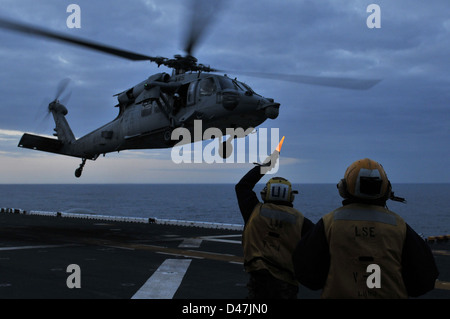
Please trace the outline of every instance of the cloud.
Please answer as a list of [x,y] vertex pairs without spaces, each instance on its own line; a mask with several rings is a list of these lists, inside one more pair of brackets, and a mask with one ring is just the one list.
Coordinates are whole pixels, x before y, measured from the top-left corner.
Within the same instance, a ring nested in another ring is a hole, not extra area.
[[[0,169],[1,183],[11,184],[30,183],[217,183],[235,183],[249,170],[254,166],[250,163],[220,163],[208,164],[204,162],[198,163],[174,163],[167,154],[161,154],[157,156],[150,151],[144,156],[139,152],[135,153],[131,151],[127,155],[111,154],[105,157],[100,157],[96,161],[87,161],[82,176],[78,179],[74,177],[74,171],[79,165],[81,161],[73,158],[27,150],[30,154],[26,156],[16,156],[0,153]],[[296,158],[283,158],[279,161],[284,168],[303,162]]]
[[[360,157],[372,156],[392,167],[391,175],[401,181],[450,181],[448,139],[449,134],[450,68],[449,19],[446,10],[447,0],[438,0],[426,3],[420,0],[377,1],[381,9],[381,29],[368,29],[366,23],[368,2],[360,0],[315,2],[293,0],[278,2],[262,0],[256,5],[251,1],[225,1],[195,52],[198,61],[220,69],[295,74],[344,76],[383,79],[378,85],[369,91],[349,91],[254,78],[231,73],[248,84],[258,93],[281,103],[280,114],[276,120],[264,122],[263,127],[280,129],[280,135],[287,135],[282,156],[299,161],[280,168],[280,172],[303,181],[333,182],[341,176],[341,170]],[[120,181],[119,174],[124,181],[169,181],[213,180],[219,182],[238,179],[247,168],[238,166],[233,170],[227,166],[176,166],[171,162],[169,150],[125,151],[87,164],[81,180],[74,180],[73,173],[80,160],[16,148],[22,132],[33,132],[51,136],[54,125],[51,117],[44,120],[48,103],[54,99],[59,80],[71,77],[71,97],[66,105],[69,111],[67,118],[76,136],[81,136],[114,119],[118,114],[116,94],[132,87],[154,73],[171,71],[147,62],[134,62],[76,47],[0,30],[0,38],[6,45],[1,47],[0,100],[0,159],[11,165],[14,176],[4,167],[0,176],[3,180],[44,180],[73,182]],[[144,54],[169,57],[182,52],[188,2],[151,0],[133,1],[125,5],[120,1],[77,1],[82,11],[82,29],[68,29],[65,24],[67,2],[20,0],[3,0],[3,16]],[[47,177],[38,177],[38,170],[29,169],[27,165],[39,165],[41,171],[47,172]],[[158,167],[166,174],[157,174]]]

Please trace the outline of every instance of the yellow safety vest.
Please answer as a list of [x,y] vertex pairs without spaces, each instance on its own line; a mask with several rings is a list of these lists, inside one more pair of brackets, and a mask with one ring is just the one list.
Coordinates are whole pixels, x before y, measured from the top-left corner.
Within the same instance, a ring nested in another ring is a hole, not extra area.
[[406,224],[400,216],[380,206],[359,204],[351,204],[342,207],[324,216],[323,220],[325,233],[329,246],[330,256],[330,267],[326,283],[322,293],[322,298],[407,298],[407,292],[402,278],[401,267],[401,256],[406,234]]
[[294,285],[299,285],[295,278],[292,259],[293,252],[298,242],[301,238],[301,231],[304,219],[303,215],[297,210],[292,207],[267,203],[263,204],[259,203],[253,211],[245,227],[242,238],[242,242],[244,251],[244,267],[247,272],[264,269],[268,270],[274,277]]

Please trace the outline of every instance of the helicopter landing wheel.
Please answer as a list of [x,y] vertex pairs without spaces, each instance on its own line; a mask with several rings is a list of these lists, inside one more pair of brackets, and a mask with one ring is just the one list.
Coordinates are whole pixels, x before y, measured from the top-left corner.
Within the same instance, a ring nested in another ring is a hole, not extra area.
[[82,159],[82,163],[80,164],[79,169],[78,167],[75,171],[75,177],[79,178],[82,174],[83,169],[86,162],[86,159]]
[[75,170],[75,175],[78,179],[80,177],[82,173],[82,169],[78,168]]

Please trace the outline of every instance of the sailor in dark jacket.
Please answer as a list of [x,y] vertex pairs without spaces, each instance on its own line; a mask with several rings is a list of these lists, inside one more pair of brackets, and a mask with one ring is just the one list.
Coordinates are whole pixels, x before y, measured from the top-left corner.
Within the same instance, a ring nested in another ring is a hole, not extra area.
[[[312,228],[314,224],[293,207],[294,194],[298,192],[292,190],[291,183],[284,178],[276,177],[269,180],[261,194],[264,204],[259,201],[253,189],[257,182],[265,175],[264,170],[265,166],[254,166],[240,181],[235,188],[239,206],[245,225],[242,240],[244,252],[244,266],[250,277],[248,285],[249,292],[248,297],[252,299],[269,298],[291,299],[297,297],[298,289],[298,283],[295,278],[292,260],[292,254],[302,235]],[[273,165],[279,156],[275,150],[270,161],[266,160],[266,165]]]
[[322,298],[403,298],[420,296],[433,289],[438,273],[434,258],[426,242],[399,216],[385,207],[387,199],[405,201],[393,195],[390,183],[383,168],[379,163],[366,158],[355,162],[349,166],[342,180],[338,184],[339,193],[344,198],[343,206],[322,217],[311,231],[300,242],[295,250],[293,260],[296,276],[300,283],[313,290],[322,289]]

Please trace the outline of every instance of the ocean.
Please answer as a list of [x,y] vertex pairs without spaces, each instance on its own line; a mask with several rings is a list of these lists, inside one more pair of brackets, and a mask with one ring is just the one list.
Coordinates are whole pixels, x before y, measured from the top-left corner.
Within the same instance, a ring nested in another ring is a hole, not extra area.
[[[40,185],[30,184],[0,184],[0,207],[21,209],[28,211],[71,212],[92,213],[103,215],[138,217],[153,217],[153,218],[238,224],[243,224],[236,198],[233,184],[70,184],[44,184]],[[400,215],[418,233],[423,237],[450,234],[450,184],[394,184],[393,188],[395,195],[408,199],[406,204],[388,201],[388,208]],[[335,184],[293,184],[300,193],[295,197],[294,206],[313,222],[317,222],[323,215],[340,206],[342,201]],[[256,184],[255,191],[258,196],[264,184]]]

